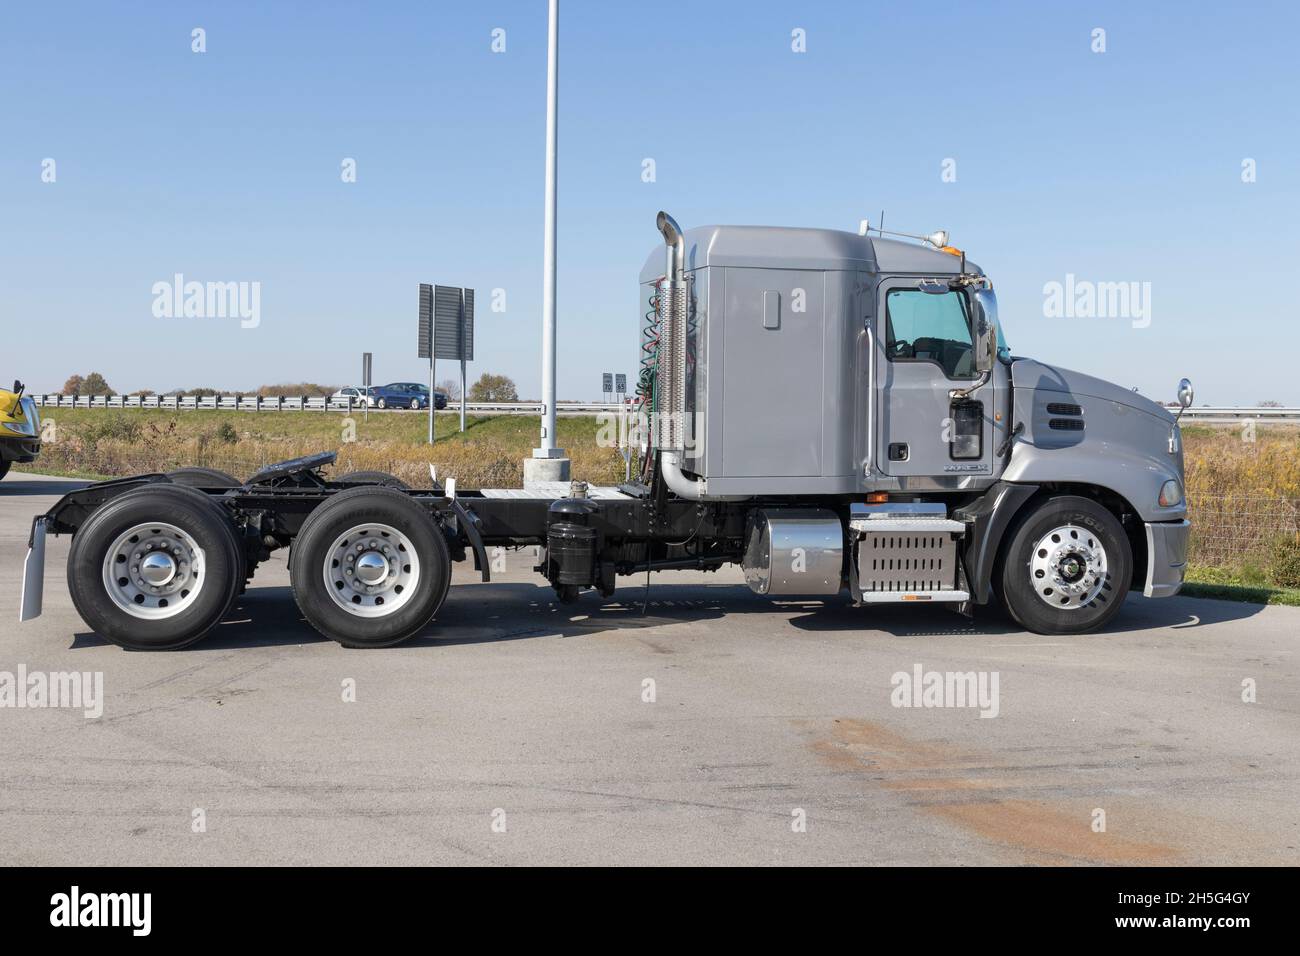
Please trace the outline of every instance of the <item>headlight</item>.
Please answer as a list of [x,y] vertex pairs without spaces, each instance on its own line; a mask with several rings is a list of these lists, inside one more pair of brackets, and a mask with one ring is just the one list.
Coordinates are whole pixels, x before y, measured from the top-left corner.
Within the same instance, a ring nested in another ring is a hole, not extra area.
[[35,433],[30,425],[25,421],[23,422],[0,422],[6,430],[27,437],[33,437]]
[[1173,507],[1183,503],[1183,493],[1179,482],[1175,479],[1169,479],[1161,487],[1158,498],[1158,504],[1162,507]]

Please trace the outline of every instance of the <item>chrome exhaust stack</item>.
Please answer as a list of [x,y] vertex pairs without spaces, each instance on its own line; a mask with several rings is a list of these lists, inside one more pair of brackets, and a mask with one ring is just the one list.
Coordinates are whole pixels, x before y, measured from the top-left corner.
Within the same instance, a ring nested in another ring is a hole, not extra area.
[[658,298],[660,336],[657,356],[656,389],[658,397],[657,446],[661,451],[681,453],[684,449],[685,375],[688,293],[684,272],[684,241],[680,227],[670,215],[662,211],[657,215],[657,226],[666,243],[666,273]]
[[688,479],[682,472],[685,444],[686,357],[689,301],[688,284],[684,274],[685,246],[681,228],[669,214],[661,210],[657,217],[657,226],[666,243],[666,274],[658,297],[659,343],[656,362],[656,446],[660,452],[660,472],[668,488],[683,499],[698,500],[708,497],[712,500],[731,500],[726,496],[708,496],[705,479]]

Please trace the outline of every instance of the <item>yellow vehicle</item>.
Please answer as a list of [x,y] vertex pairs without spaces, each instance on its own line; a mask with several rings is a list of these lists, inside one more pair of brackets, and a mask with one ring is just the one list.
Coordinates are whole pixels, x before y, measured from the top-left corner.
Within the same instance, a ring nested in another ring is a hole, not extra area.
[[33,399],[23,396],[24,386],[16,380],[12,390],[0,389],[0,478],[5,477],[13,462],[32,462],[39,453],[41,429],[38,411]]

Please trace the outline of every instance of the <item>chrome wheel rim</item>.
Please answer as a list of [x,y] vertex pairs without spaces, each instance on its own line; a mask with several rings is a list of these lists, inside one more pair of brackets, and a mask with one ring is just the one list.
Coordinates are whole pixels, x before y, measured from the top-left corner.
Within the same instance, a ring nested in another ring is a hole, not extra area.
[[413,544],[408,537],[389,525],[372,523],[354,526],[336,538],[326,553],[323,570],[326,587],[333,601],[349,615],[368,618],[384,617],[396,612],[410,600],[419,582],[420,566]]
[[1107,553],[1098,536],[1087,528],[1068,524],[1053,529],[1041,537],[1034,547],[1029,566],[1031,584],[1039,598],[1054,608],[1070,610],[1090,605],[1106,586],[1108,579]]
[[103,581],[107,594],[117,607],[134,618],[158,620],[174,617],[193,605],[206,581],[204,552],[186,531],[170,523],[156,522],[133,526],[118,536],[105,554],[103,565]]

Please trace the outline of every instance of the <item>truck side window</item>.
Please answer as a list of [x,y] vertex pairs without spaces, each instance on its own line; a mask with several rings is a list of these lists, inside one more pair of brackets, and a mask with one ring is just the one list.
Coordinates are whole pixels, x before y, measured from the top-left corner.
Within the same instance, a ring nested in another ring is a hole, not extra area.
[[929,361],[939,365],[949,379],[974,378],[970,318],[965,295],[957,290],[941,294],[930,294],[917,289],[892,289],[886,295],[886,352],[890,361]]

